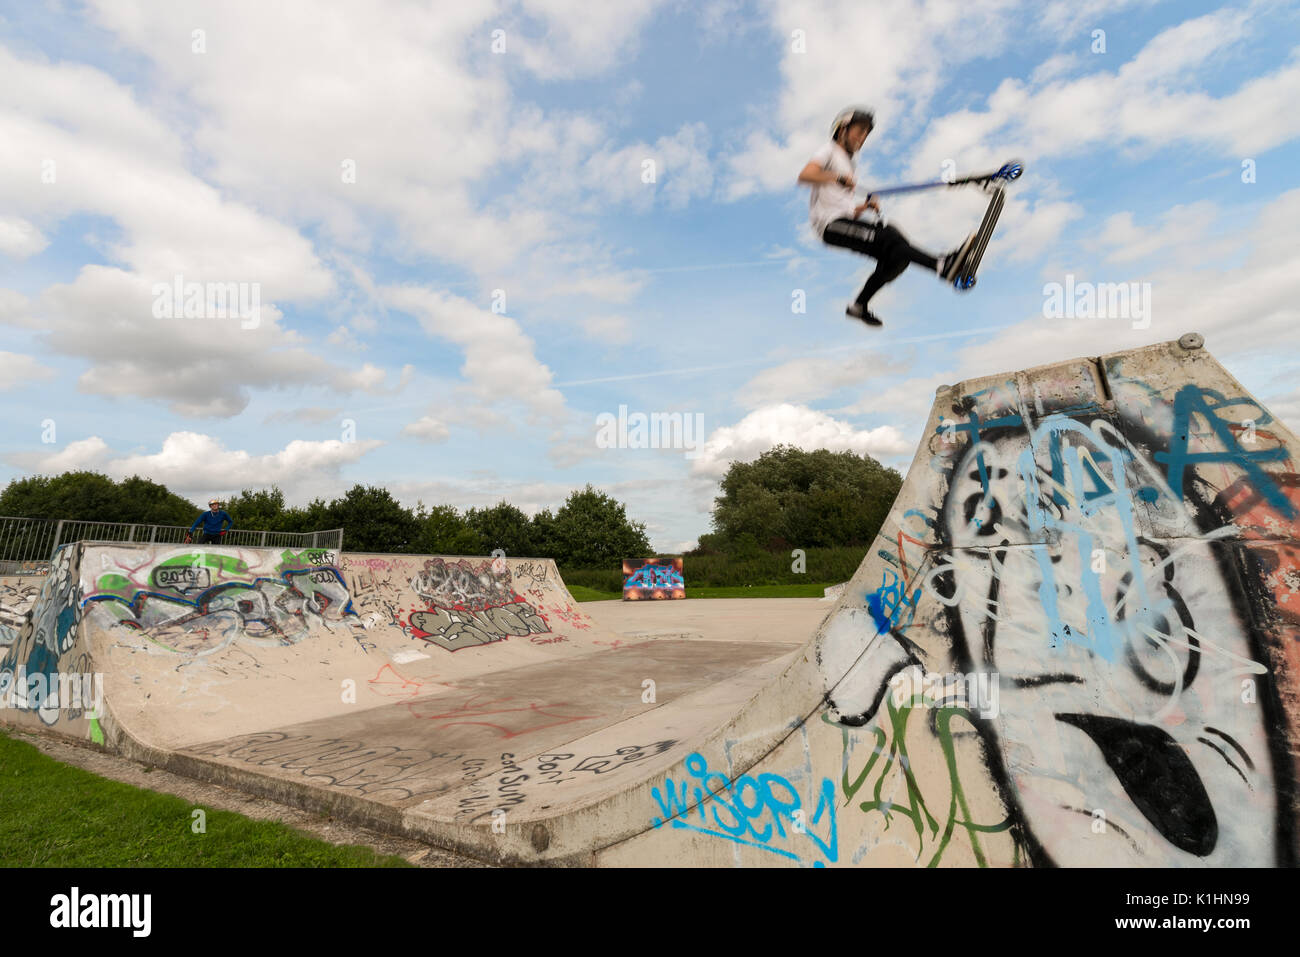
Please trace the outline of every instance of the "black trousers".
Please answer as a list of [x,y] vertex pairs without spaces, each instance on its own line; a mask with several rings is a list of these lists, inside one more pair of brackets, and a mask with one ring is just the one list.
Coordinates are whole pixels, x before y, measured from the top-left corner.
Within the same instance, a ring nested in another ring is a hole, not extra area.
[[212,533],[200,532],[199,544],[222,544],[222,537],[221,533]]
[[913,262],[933,271],[937,271],[937,258],[912,246],[905,236],[893,226],[872,224],[845,218],[828,223],[822,236],[825,243],[870,256],[877,260],[877,267],[868,279],[857,298],[857,302],[865,307],[869,301],[884,285],[898,277]]

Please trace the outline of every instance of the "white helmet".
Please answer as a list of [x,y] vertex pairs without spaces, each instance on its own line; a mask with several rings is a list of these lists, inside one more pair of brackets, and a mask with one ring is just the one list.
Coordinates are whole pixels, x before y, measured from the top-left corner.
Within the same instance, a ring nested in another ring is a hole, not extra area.
[[869,128],[874,128],[874,114],[869,108],[861,106],[850,106],[839,112],[832,123],[830,134],[832,139],[837,139],[841,130],[848,126],[859,123],[866,123]]

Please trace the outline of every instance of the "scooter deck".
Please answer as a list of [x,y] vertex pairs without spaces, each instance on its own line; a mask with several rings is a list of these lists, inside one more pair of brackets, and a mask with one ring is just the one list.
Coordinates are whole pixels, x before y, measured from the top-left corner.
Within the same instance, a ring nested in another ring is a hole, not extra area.
[[958,275],[953,282],[954,287],[960,290],[968,290],[976,284],[976,273],[996,225],[1005,200],[1005,193],[1003,187],[999,186],[993,189],[989,205],[977,232],[976,237]]

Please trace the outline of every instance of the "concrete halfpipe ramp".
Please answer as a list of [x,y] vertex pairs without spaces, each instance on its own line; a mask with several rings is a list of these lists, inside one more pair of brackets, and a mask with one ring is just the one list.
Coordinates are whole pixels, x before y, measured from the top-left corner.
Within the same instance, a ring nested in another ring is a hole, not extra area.
[[9,580],[0,628],[0,685],[6,721],[81,737],[162,766],[387,827],[494,861],[618,865],[1294,866],[1298,857],[1296,776],[1300,771],[1300,481],[1295,470],[1296,439],[1187,335],[1180,342],[964,382],[939,391],[922,443],[884,529],[814,636],[799,646],[603,635],[570,599],[551,562],[218,549],[133,549],[87,544],[62,549],[40,586]]

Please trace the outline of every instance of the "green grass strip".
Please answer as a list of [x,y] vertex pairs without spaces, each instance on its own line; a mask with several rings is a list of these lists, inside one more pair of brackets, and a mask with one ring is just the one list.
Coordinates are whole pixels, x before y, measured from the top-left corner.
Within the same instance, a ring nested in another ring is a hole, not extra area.
[[[739,598],[788,598],[823,597],[825,588],[831,583],[812,583],[806,584],[750,586],[698,587],[687,586],[686,599]],[[572,584],[568,589],[576,601],[581,602],[622,599],[622,592],[611,592]]]
[[[0,867],[410,867],[401,857],[380,855],[368,847],[332,845],[277,822],[255,821],[238,814],[191,804],[184,800],[109,780],[50,758],[31,745],[0,732]],[[204,833],[195,833],[199,820],[194,811],[202,809]]]
[[831,583],[813,583],[809,584],[788,584],[744,586],[695,587],[688,585],[686,589],[686,599],[699,598],[711,599],[716,598],[820,598],[824,596],[824,590]]

